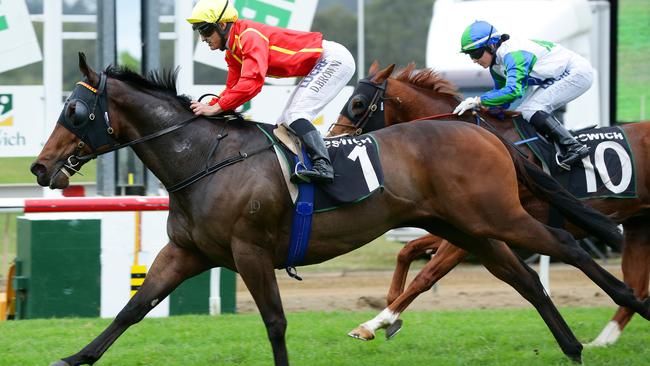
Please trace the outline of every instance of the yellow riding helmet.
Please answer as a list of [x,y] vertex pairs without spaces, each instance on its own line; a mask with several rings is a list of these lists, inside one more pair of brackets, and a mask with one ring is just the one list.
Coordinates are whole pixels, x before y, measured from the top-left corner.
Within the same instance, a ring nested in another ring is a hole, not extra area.
[[192,24],[199,23],[209,23],[213,24],[218,23],[224,23],[235,22],[238,18],[238,12],[232,4],[232,1],[226,0],[200,0],[194,7],[190,18],[187,18],[187,21]]

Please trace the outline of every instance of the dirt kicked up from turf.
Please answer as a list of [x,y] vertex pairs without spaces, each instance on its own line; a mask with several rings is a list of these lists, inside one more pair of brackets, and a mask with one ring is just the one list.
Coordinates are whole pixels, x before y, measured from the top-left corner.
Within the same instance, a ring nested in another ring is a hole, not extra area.
[[[392,276],[392,271],[336,272],[302,272],[298,273],[303,277],[303,281],[297,281],[288,277],[285,271],[276,271],[285,312],[308,311],[367,311],[383,309],[386,305],[385,298]],[[453,270],[432,289],[420,295],[408,308],[414,310],[449,310],[495,308],[512,308],[533,307],[512,288],[494,277],[483,266],[463,265]],[[550,290],[553,301],[558,307],[570,306],[575,307],[608,306],[616,307],[613,301],[581,272],[573,267],[561,264],[552,264],[550,271]],[[237,312],[242,313],[257,312],[254,302],[242,281],[238,277],[237,288]],[[603,266],[618,278],[622,278],[620,264],[612,264]],[[417,271],[410,271],[408,281],[414,277]]]

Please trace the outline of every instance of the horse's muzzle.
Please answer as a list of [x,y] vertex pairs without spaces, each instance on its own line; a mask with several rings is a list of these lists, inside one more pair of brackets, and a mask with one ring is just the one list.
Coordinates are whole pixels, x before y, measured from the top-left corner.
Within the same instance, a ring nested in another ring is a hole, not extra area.
[[42,164],[36,161],[36,162],[32,163],[30,170],[37,178],[37,183],[41,186],[46,187],[44,186],[49,186],[49,180],[47,177],[47,168]]
[[52,174],[48,174],[48,168],[43,164],[38,162],[34,162],[30,169],[33,174],[37,177],[37,182],[40,186],[47,187],[51,189],[61,189],[66,188],[69,184],[69,176],[61,172],[62,163],[55,169],[51,170],[54,172]]

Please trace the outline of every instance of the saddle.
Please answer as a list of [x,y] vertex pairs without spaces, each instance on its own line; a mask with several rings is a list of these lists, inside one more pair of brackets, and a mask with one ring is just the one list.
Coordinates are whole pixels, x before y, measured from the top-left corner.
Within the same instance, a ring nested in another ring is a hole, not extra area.
[[[379,148],[378,143],[371,134],[353,137],[343,136],[324,139],[335,173],[335,177],[333,183],[314,185],[314,212],[322,212],[332,210],[347,204],[357,203],[367,198],[376,191],[383,189],[383,173],[378,154]],[[296,169],[296,160],[304,165],[303,154],[298,154],[301,150],[299,139],[283,125],[276,126],[263,124],[257,126],[264,130],[268,138],[278,142],[274,146],[278,160],[281,166],[285,182],[294,204],[298,198],[297,185],[289,181],[292,172]]]
[[273,131],[274,136],[288,149],[294,154],[297,155],[299,154],[299,149],[300,143],[298,138],[292,133],[283,125],[278,125]]

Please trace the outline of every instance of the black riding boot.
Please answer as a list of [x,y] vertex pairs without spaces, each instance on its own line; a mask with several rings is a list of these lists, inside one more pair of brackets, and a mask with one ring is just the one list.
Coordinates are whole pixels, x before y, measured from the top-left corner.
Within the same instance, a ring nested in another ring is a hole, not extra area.
[[333,181],[334,177],[333,169],[328,152],[325,146],[324,141],[321,135],[309,121],[305,119],[298,119],[289,126],[304,145],[313,165],[312,169],[300,171],[299,175],[294,173],[291,178],[291,182],[298,183],[306,180],[316,183],[329,183]]
[[563,165],[569,166],[588,155],[590,149],[576,140],[554,116],[542,111],[538,111],[531,117],[530,122],[535,128],[539,132],[547,136],[551,139],[559,144],[565,155],[559,157],[558,161],[561,167]]

